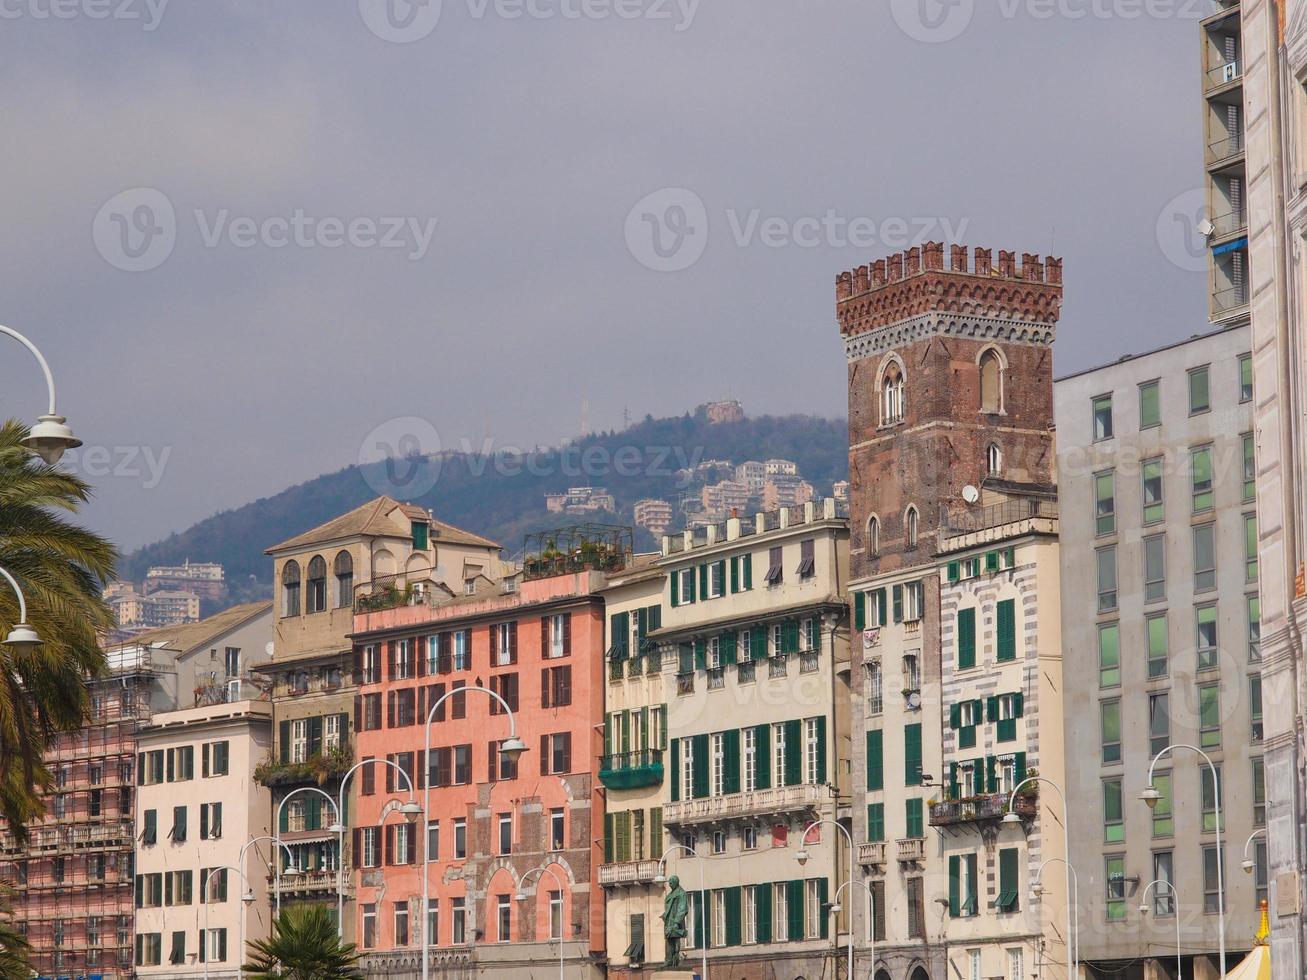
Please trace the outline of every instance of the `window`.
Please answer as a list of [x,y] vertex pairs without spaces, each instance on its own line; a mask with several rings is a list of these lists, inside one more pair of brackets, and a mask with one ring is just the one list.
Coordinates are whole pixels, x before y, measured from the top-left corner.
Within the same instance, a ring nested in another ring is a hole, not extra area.
[[906,513],[906,547],[909,549],[914,549],[918,547],[919,532],[919,519],[918,512],[914,506],[910,506]]
[[468,670],[471,666],[471,636],[469,630],[463,630],[453,633],[453,662],[452,666],[454,670]]
[[1204,913],[1209,914],[1218,914],[1222,909],[1220,890],[1221,876],[1218,870],[1220,868],[1218,850],[1215,846],[1203,847]]
[[905,583],[902,587],[902,596],[901,621],[906,622],[917,622],[922,618],[924,607],[924,586],[922,582]]
[[290,762],[295,763],[302,763],[308,760],[308,719],[295,719],[290,722],[291,743],[290,748]]
[[1200,671],[1216,669],[1219,665],[1217,614],[1217,604],[1207,604],[1196,608],[1196,631],[1197,669]]
[[1140,428],[1142,430],[1160,425],[1161,420],[1160,411],[1160,382],[1155,380],[1139,385],[1139,406]]
[[1264,759],[1255,757],[1252,761],[1253,811],[1253,820],[1254,826],[1259,828],[1266,826],[1266,791]]
[[1117,921],[1124,920],[1127,912],[1126,904],[1125,857],[1118,855],[1105,858],[1105,886],[1106,914],[1108,921]]
[[301,582],[300,569],[298,563],[294,561],[289,561],[282,567],[282,617],[289,617],[298,616],[300,612],[300,586]]
[[1165,692],[1150,694],[1148,703],[1149,717],[1150,754],[1154,757],[1168,746],[1171,742],[1171,728],[1169,698],[1169,693]]
[[1098,600],[1098,611],[1102,613],[1117,609],[1117,584],[1116,551],[1115,545],[1096,551]]
[[918,839],[925,837],[924,807],[923,799],[918,798],[910,798],[905,801],[905,828],[907,838]]
[[363,648],[362,661],[362,676],[360,680],[360,684],[372,684],[381,682],[381,660],[379,647],[375,645],[369,645]]
[[866,547],[867,554],[872,557],[877,557],[880,553],[880,523],[878,518],[873,515],[868,520],[867,526]]
[[878,659],[865,662],[865,668],[867,681],[868,713],[870,717],[879,717],[883,712],[884,697],[883,692],[883,675],[881,661]]
[[1218,682],[1199,686],[1200,747],[1206,749],[1219,747],[1221,743],[1220,718],[1220,687]]
[[779,545],[769,548],[769,566],[765,578],[766,584],[770,586],[779,585],[783,580],[782,549]]
[[1100,706],[1101,732],[1101,755],[1103,764],[1112,764],[1121,762],[1121,705],[1119,700],[1103,701]]
[[971,917],[979,914],[978,885],[978,859],[976,853],[949,856],[949,912],[952,917]]
[[1245,433],[1241,438],[1242,445],[1243,483],[1242,500],[1246,503],[1256,500],[1256,469],[1254,437],[1252,433]]
[[884,373],[882,383],[882,425],[888,425],[902,421],[904,417],[905,388],[903,375],[901,369],[897,363],[890,363]]
[[311,614],[324,611],[327,605],[326,578],[326,564],[322,556],[316,556],[309,562],[307,580],[307,612]]
[[[565,811],[561,808],[553,808],[550,812],[550,849],[556,851],[561,850],[566,846],[565,827]],[[655,845],[660,844],[661,840],[656,840]]]
[[726,850],[727,838],[725,831],[713,831],[711,841],[711,853],[715,855],[724,854]]
[[1093,423],[1093,438],[1095,442],[1108,440],[1113,438],[1112,396],[1109,394],[1096,397],[1092,401]]
[[909,939],[925,939],[924,879],[918,878],[908,878],[906,883],[907,889],[907,931]]
[[825,781],[824,764],[825,760],[824,729],[825,718],[818,717],[804,720],[804,733],[805,743],[804,748],[805,782],[811,785],[822,785]]
[[979,360],[980,406],[982,412],[992,414],[1001,412],[1003,408],[1003,396],[1002,385],[1003,367],[998,353],[991,349],[984,352]]
[[426,928],[426,940],[429,946],[438,945],[440,933],[439,924],[439,899],[429,899]]
[[500,943],[506,943],[511,941],[511,907],[509,895],[498,895],[496,902],[496,941]]
[[362,920],[363,924],[362,937],[362,949],[373,949],[377,947],[378,940],[377,917],[377,907],[375,903],[362,905]]
[[1163,773],[1159,772],[1153,775],[1152,787],[1159,793],[1159,797],[1152,811],[1152,837],[1157,838],[1166,838],[1174,835],[1174,824],[1172,786],[1172,776],[1170,772]]
[[1166,574],[1165,541],[1164,535],[1158,535],[1144,539],[1144,549],[1145,602],[1155,602],[1166,599]]
[[725,561],[719,561],[708,564],[706,598],[718,598],[725,595],[726,588]]
[[1163,613],[1148,615],[1146,622],[1148,653],[1148,678],[1153,679],[1167,676],[1169,669],[1169,636],[1167,615]]
[[393,903],[394,927],[394,946],[406,946],[410,944],[409,927],[409,910],[407,901]]
[[1121,680],[1119,634],[1119,624],[1102,624],[1098,628],[1098,639],[1100,674],[1100,687],[1106,688],[1120,686]]
[[1104,842],[1116,844],[1124,841],[1125,833],[1123,811],[1123,801],[1122,780],[1118,778],[1103,781]]
[[334,558],[333,569],[336,581],[336,608],[347,608],[353,605],[353,560],[349,552],[343,550]]
[[1170,851],[1153,853],[1153,881],[1163,882],[1167,884],[1154,886],[1153,895],[1153,915],[1165,917],[1174,915],[1176,911],[1176,899],[1172,884],[1174,880],[1173,855]]
[[549,938],[557,940],[562,937],[562,897],[560,892],[551,890],[548,894],[549,900]]
[[458,818],[454,820],[453,859],[458,860],[466,859],[467,855],[467,846],[466,819],[462,818]]
[[493,625],[491,631],[494,666],[508,666],[517,662],[516,627],[516,622]]
[[1210,370],[1207,365],[1188,372],[1189,394],[1189,415],[1195,415],[1210,411]]
[[137,966],[161,966],[162,950],[162,935],[158,933],[137,933],[136,938],[136,956],[135,960]]
[[1165,515],[1164,498],[1164,461],[1158,458],[1144,461],[1141,465],[1141,475],[1143,499],[1143,523],[1146,525],[1158,523],[1164,520]]
[[550,659],[557,659],[567,656],[570,651],[570,612],[547,617],[545,621],[545,637],[547,641],[546,656]]
[[1115,518],[1115,475],[1112,470],[1094,475],[1095,501],[1096,532],[1099,536],[1113,533],[1116,529]]
[[1024,950],[1020,948],[1007,949],[1007,972],[1005,980],[1025,980],[1024,967]]
[[1253,364],[1251,352],[1239,356],[1239,369],[1240,389],[1239,400],[1241,404],[1251,401],[1253,397]]
[[428,860],[432,862],[438,861],[440,848],[439,841],[439,833],[440,829],[438,820],[429,820],[427,823],[427,836],[426,845]]
[[1194,592],[1210,591],[1216,588],[1215,524],[1204,524],[1193,528],[1194,580]]
[[541,765],[544,770],[541,775],[562,775],[571,772],[571,732],[542,736],[542,752]]
[[467,941],[466,918],[466,899],[462,897],[451,898],[452,921],[451,942],[455,945],[464,945]]
[[986,466],[988,475],[995,476],[1000,475],[1002,471],[1003,456],[1000,448],[997,443],[991,443],[988,447],[986,453]]
[[1262,699],[1262,679],[1260,673],[1249,676],[1249,706],[1252,743],[1260,743],[1264,738],[1264,733]]
[[1249,660],[1255,662],[1261,660],[1260,639],[1260,600],[1258,595],[1251,595],[1246,597],[1248,632]]
[[815,539],[805,539],[800,542],[800,563],[796,571],[797,576],[801,581],[809,579],[815,576]]
[[512,834],[513,826],[511,813],[500,813],[497,820],[498,834],[498,854],[503,855],[508,855],[512,853]]
[[1258,541],[1257,518],[1255,512],[1243,516],[1245,535],[1245,579],[1247,584],[1257,583],[1259,575],[1258,554]]
[[1194,513],[1201,513],[1211,510],[1214,505],[1214,491],[1212,461],[1212,447],[1206,446],[1191,451],[1192,503]]
[[[1202,822],[1202,833],[1207,834],[1217,833],[1218,827],[1218,817],[1217,804],[1218,790],[1221,791],[1219,795],[1223,796],[1222,767],[1218,764],[1215,768],[1215,779],[1211,769],[1204,765],[1200,766]],[[1225,832],[1224,821],[1221,821],[1220,831]]]
[[783,723],[773,723],[771,732],[772,750],[772,785],[778,787],[787,785],[786,774],[787,740],[787,726]]
[[824,892],[826,883],[825,879],[810,879],[805,882],[805,937],[811,939],[821,936],[823,921]]

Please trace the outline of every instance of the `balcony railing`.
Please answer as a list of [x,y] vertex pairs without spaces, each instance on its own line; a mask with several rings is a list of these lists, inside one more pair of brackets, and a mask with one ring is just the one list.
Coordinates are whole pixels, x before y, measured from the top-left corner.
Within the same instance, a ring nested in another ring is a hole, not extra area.
[[1240,132],[1210,144],[1207,149],[1206,159],[1210,166],[1238,155],[1243,152],[1243,134]]
[[1224,237],[1239,232],[1247,227],[1247,213],[1245,209],[1238,209],[1212,219],[1213,237]]
[[1248,291],[1245,283],[1216,292],[1213,296],[1213,307],[1216,313],[1221,313],[1247,305],[1248,301]]
[[[958,824],[1000,821],[1008,811],[1009,794],[991,794],[962,800],[933,803],[930,808],[930,826],[949,826]],[[1037,814],[1037,797],[1023,794],[1018,796],[1013,810],[1025,819],[1033,819]]]
[[885,863],[887,846],[885,842],[866,842],[858,844],[857,855],[859,865],[866,866],[882,865]]
[[925,838],[906,838],[896,841],[897,859],[900,863],[910,863],[923,861],[925,857]]
[[1036,518],[1056,519],[1058,515],[1057,502],[1046,498],[1024,497],[1006,500],[1001,503],[973,510],[950,510],[946,516],[945,537],[955,537],[975,533]]
[[634,789],[660,785],[664,777],[663,752],[656,748],[607,755],[602,758],[599,776],[602,783],[610,789]]
[[670,803],[664,805],[664,824],[669,825],[696,824],[783,814],[798,811],[811,811],[833,800],[832,790],[827,785],[801,784]]
[[599,869],[599,884],[603,887],[610,887],[622,885],[650,884],[659,873],[659,861],[636,861],[601,865]]
[[1242,65],[1239,59],[1228,63],[1224,63],[1209,70],[1206,74],[1204,90],[1209,91],[1238,80],[1242,77]]

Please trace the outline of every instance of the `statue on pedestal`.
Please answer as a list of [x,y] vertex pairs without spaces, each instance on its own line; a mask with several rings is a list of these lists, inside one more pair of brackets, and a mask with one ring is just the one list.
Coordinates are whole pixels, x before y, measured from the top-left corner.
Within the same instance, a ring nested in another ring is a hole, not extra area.
[[681,944],[687,936],[687,923],[689,908],[688,896],[680,885],[679,878],[674,875],[668,880],[668,892],[665,897],[663,918],[666,953],[663,967],[672,968],[682,964]]

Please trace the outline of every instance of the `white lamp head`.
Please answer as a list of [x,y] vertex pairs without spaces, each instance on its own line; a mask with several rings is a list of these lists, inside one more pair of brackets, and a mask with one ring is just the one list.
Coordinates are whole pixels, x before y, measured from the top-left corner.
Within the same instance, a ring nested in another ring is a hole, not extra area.
[[21,441],[24,446],[38,455],[49,465],[57,464],[66,450],[80,447],[83,443],[74,436],[64,417],[56,415],[42,415],[30,431],[29,435]]
[[1140,799],[1151,809],[1155,809],[1158,803],[1162,799],[1162,795],[1152,784],[1140,793]]
[[829,910],[830,914],[837,914],[842,912],[842,906],[838,903],[836,903],[831,905]]
[[345,833],[347,829],[341,822],[334,822],[326,828],[328,833],[337,834],[337,835]]
[[248,905],[254,903],[256,899],[252,889],[247,889],[241,898],[243,902]]
[[502,743],[499,750],[502,757],[508,762],[513,763],[526,751],[527,747],[524,741],[515,735]]
[[1044,887],[1040,881],[1035,881],[1031,886],[1031,894],[1037,898],[1043,895]]
[[809,854],[806,848],[801,848],[796,854],[796,859],[801,866],[805,866],[809,858]]
[[38,634],[27,623],[19,623],[13,627],[4,641],[4,645],[11,647],[15,653],[31,653],[41,646],[43,642]]
[[1009,811],[1003,818],[1001,822],[1008,825],[1021,825],[1023,822],[1019,814],[1014,811]]
[[659,885],[663,885],[667,883],[667,878],[664,874],[660,872],[652,879],[653,883]]
[[282,872],[282,877],[294,877],[300,875],[300,870],[293,864],[289,864]]
[[400,812],[405,818],[411,822],[415,820],[422,812],[421,806],[415,801],[408,801],[400,807]]
[[524,892],[519,890],[515,896],[515,900],[520,901],[526,901],[527,896]]
[[1148,914],[1149,909],[1147,904],[1141,904],[1139,907],[1139,912],[1144,915]]
[[1242,864],[1243,871],[1247,874],[1252,874],[1255,869],[1255,863],[1251,860],[1245,860]]

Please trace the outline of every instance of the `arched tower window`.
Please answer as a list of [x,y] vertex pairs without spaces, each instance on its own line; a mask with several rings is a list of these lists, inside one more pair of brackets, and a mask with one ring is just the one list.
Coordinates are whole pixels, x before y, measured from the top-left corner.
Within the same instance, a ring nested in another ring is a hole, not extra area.
[[300,612],[300,598],[301,578],[300,567],[296,561],[289,561],[283,566],[282,575],[283,617],[299,616]]
[[912,549],[918,547],[919,533],[919,517],[918,512],[915,506],[910,506],[907,511],[905,519],[906,535],[906,544],[907,548]]
[[997,443],[991,443],[987,449],[986,458],[988,475],[995,476],[1000,474],[1002,470],[1003,460],[1002,452]]
[[321,555],[313,557],[308,566],[307,612],[311,614],[325,611],[327,600],[326,578],[327,572],[325,560]]
[[903,373],[898,363],[890,363],[885,370],[882,382],[882,424],[889,425],[900,421],[904,418],[905,402],[905,389]]
[[334,573],[336,580],[336,608],[346,608],[353,604],[353,566],[352,555],[347,551],[341,551],[334,560]]
[[979,362],[981,411],[988,413],[997,413],[1003,411],[1003,365],[998,353],[991,349],[982,354]]
[[878,518],[874,515],[868,518],[866,540],[866,551],[869,556],[874,557],[880,555],[880,523]]

